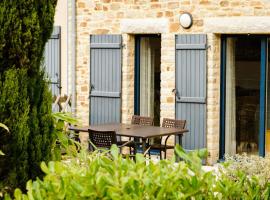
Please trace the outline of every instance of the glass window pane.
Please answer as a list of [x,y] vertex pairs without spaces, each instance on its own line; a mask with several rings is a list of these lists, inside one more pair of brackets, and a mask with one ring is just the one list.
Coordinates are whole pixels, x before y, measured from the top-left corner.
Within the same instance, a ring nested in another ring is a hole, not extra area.
[[239,153],[258,154],[259,119],[260,82],[260,38],[253,36],[240,36],[227,39],[226,66],[226,96],[225,103],[226,101],[225,116],[225,153],[232,154]]

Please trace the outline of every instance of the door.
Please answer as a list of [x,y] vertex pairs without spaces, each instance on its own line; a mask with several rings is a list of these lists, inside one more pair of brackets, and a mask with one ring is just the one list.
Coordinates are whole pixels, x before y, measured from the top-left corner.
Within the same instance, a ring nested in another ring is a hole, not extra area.
[[161,48],[161,37],[158,35],[137,35],[135,39],[135,45],[136,49],[135,54],[135,79],[134,83],[135,87],[135,103],[134,114],[144,116],[152,117],[154,120],[154,125],[160,126],[160,70]]
[[176,84],[175,92],[176,106],[176,119],[182,119],[187,120],[187,129],[190,131],[184,135],[182,141],[183,147],[187,150],[192,150],[206,147],[206,56],[207,42],[206,35],[202,34],[195,34],[190,35],[176,35],[176,78],[175,76]]
[[221,87],[221,124],[220,128],[221,132],[220,141],[220,158],[222,159],[225,153],[231,155],[245,153],[252,155],[256,155],[265,156],[265,136],[267,133],[267,81],[268,77],[267,76],[268,42],[266,36],[252,35],[244,35],[228,36],[224,35],[222,38]]
[[61,41],[60,43],[61,37],[61,27],[59,26],[55,26],[53,30],[52,34],[50,38],[46,44],[45,49],[44,55],[45,59],[45,70],[48,76],[51,88],[52,94],[53,96],[57,96],[62,93],[61,92]]
[[122,42],[121,35],[91,35],[90,38],[90,123],[91,125],[95,124],[110,123],[116,122],[120,123],[121,119],[121,54]]
[[154,120],[154,124],[158,126],[160,125],[160,71],[161,49],[161,37],[158,35],[137,35],[135,41],[135,46],[136,48],[135,55],[135,105],[134,114],[144,116],[152,117]]

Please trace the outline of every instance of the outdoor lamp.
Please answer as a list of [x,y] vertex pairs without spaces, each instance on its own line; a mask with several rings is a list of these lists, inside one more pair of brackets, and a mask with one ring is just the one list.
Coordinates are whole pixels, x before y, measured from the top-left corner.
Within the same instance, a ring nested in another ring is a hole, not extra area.
[[180,24],[183,28],[187,29],[191,27],[193,22],[193,21],[192,17],[190,13],[184,13],[182,14],[181,14],[179,18]]

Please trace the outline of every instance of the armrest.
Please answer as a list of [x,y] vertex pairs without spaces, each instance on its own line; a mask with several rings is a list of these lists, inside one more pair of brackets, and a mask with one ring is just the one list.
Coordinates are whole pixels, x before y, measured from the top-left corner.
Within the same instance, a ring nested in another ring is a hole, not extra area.
[[165,140],[165,149],[166,151],[167,143],[167,142],[169,138],[171,135],[168,135]]

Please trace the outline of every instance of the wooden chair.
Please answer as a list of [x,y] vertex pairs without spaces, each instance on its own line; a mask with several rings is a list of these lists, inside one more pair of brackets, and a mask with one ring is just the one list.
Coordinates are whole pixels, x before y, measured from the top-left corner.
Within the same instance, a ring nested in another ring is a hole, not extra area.
[[116,134],[115,131],[99,131],[88,129],[89,137],[90,142],[91,140],[91,144],[89,141],[89,150],[94,152],[95,148],[107,148],[109,149],[113,144],[117,144]]
[[[165,142],[166,143],[162,144],[162,137],[156,138],[155,137],[152,144],[148,144],[151,146],[149,151],[149,155],[151,154],[151,150],[158,151],[159,151],[160,159],[162,159],[162,152],[164,152],[164,157],[166,160],[166,153],[167,149],[174,149],[174,146],[170,145],[167,145],[167,142],[169,138],[171,135],[170,135],[166,137]],[[184,129],[186,124],[186,120],[178,120],[166,118],[164,118],[162,123],[162,127],[170,128],[174,127],[175,128]]]
[[[117,141],[116,132],[114,131],[100,131],[88,129],[89,137],[89,150],[92,151],[96,150],[96,148],[100,149],[98,148],[108,149],[114,144],[116,144],[117,146]],[[128,141],[128,142],[121,144],[123,145],[118,145],[118,147],[121,148],[125,146],[132,141]]]
[[[135,115],[132,116],[132,120],[131,122],[132,124],[136,124],[146,126],[153,126],[154,124],[154,118],[150,117]],[[139,148],[140,149],[137,149],[139,152],[143,150]],[[139,144],[141,144],[140,142]],[[150,148],[149,149],[150,151]]]
[[154,119],[152,117],[148,117],[142,116],[134,115],[133,114],[131,123],[134,124],[149,126],[153,126],[154,124]]
[[[153,126],[154,122],[154,119],[151,117],[141,116],[137,115],[133,115],[132,117],[131,124],[135,124],[147,126]],[[135,149],[135,143],[133,142],[129,143],[126,145],[129,147],[130,153],[131,155],[132,151],[131,148]],[[119,145],[121,145],[125,143],[129,141],[119,141],[116,143]],[[130,136],[129,140],[130,142],[131,141],[131,137]]]
[[[130,143],[134,144],[133,140],[130,140],[121,145],[117,145],[117,141],[116,132],[114,131],[100,131],[88,129],[89,137],[89,150],[92,151],[96,150],[97,149],[108,149],[114,144],[116,144],[120,149],[125,146],[126,146]],[[134,159],[135,161],[135,156],[133,155],[122,154],[123,157],[124,155],[125,159],[127,156]],[[146,155],[150,149],[150,147],[144,152],[144,156],[146,156]]]

